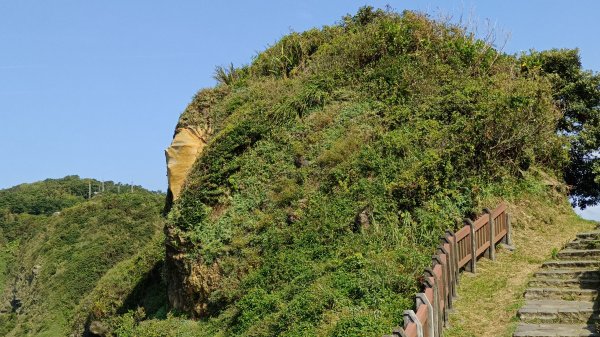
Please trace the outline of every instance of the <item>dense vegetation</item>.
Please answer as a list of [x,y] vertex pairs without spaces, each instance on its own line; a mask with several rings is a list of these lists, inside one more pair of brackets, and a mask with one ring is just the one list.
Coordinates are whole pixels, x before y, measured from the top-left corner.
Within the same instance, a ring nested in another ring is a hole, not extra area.
[[[182,195],[168,214],[166,274],[172,306],[199,320],[196,324],[177,318],[144,321],[133,313],[120,317],[118,335],[362,336],[384,334],[400,320],[402,311],[412,305],[412,296],[419,286],[416,277],[425,265],[439,237],[446,229],[454,229],[462,216],[476,213],[488,201],[529,190],[544,194],[540,176],[566,177],[577,200],[591,200],[576,179],[594,177],[594,164],[590,162],[590,150],[597,147],[582,130],[596,130],[598,106],[571,85],[575,79],[597,78],[582,71],[576,52],[562,50],[513,56],[497,51],[490,41],[481,41],[461,27],[412,12],[393,13],[363,7],[356,15],[344,17],[339,24],[288,35],[241,68],[217,69],[217,87],[201,90],[181,117],[178,127],[201,127],[211,132],[209,143],[195,163]],[[573,158],[582,158],[587,169],[579,170]],[[598,86],[588,80],[590,92],[598,93]]]
[[162,223],[160,213],[164,195],[147,191],[137,187],[133,193],[124,187],[121,194],[113,183],[105,183],[105,191],[87,199],[90,181],[96,188],[102,184],[98,181],[71,176],[60,179],[49,179],[42,182],[21,185],[0,191],[0,280],[0,335],[15,336],[33,335],[40,336],[66,336],[70,331],[75,308],[82,299],[95,288],[101,277],[118,262],[129,258],[148,244],[161,230]]
[[582,70],[581,62],[577,50],[551,50],[540,52],[532,52],[521,57],[522,67],[521,72],[526,73],[542,74],[552,83],[554,100],[561,113],[561,117],[556,130],[567,137],[570,143],[568,163],[564,169],[564,181],[571,186],[571,195],[574,204],[583,208],[600,203],[600,158],[597,153],[600,146],[600,74]]
[[492,41],[483,41],[456,24],[431,20],[427,15],[411,12],[399,14],[365,7],[334,25],[285,36],[245,66],[216,69],[217,86],[200,91],[179,119],[178,128],[203,128],[208,135],[208,143],[191,170],[179,200],[167,201],[166,260],[160,208],[164,196],[139,189],[134,193],[115,193],[116,184],[107,184],[106,191],[88,199],[88,180],[72,177],[22,185],[0,192],[0,293],[4,294],[0,315],[0,334],[20,335],[187,336],[377,336],[387,332],[401,320],[403,310],[412,307],[413,295],[420,289],[418,279],[443,231],[460,227],[460,220],[502,199],[550,199],[568,190],[576,204],[586,206],[600,201],[600,168],[596,152],[600,144],[600,76],[582,70],[577,50],[532,51],[522,55],[508,55],[495,49]]

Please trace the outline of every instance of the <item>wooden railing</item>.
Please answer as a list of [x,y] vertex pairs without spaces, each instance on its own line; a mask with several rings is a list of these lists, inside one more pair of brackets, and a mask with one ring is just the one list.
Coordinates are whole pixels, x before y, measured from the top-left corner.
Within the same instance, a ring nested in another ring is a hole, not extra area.
[[464,220],[465,225],[455,233],[447,232],[441,242],[436,254],[432,258],[432,267],[426,269],[423,276],[423,291],[416,295],[415,309],[404,311],[404,323],[393,330],[392,334],[383,337],[437,337],[442,336],[442,330],[448,320],[448,312],[456,295],[456,288],[459,281],[459,272],[463,270],[475,273],[476,269],[477,258],[483,255],[495,261],[495,245],[500,242],[511,245],[511,220],[505,203],[501,203],[495,210],[484,209],[484,214],[474,221],[468,219]]

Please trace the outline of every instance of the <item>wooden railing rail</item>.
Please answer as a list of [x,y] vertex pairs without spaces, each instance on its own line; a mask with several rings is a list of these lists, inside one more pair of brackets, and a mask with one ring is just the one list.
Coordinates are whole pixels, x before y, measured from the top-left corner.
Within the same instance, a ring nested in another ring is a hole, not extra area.
[[441,241],[436,253],[432,258],[432,266],[426,269],[423,276],[423,291],[415,296],[415,309],[404,311],[404,322],[392,330],[392,334],[383,337],[439,337],[443,335],[442,331],[448,321],[448,310],[453,307],[453,299],[457,296],[456,288],[458,284],[460,271],[464,270],[475,273],[478,258],[484,255],[495,261],[495,245],[501,242],[508,245],[512,245],[511,234],[511,218],[505,203],[501,203],[495,210],[484,209],[482,215],[474,221],[465,218],[463,227],[455,233],[447,232]]

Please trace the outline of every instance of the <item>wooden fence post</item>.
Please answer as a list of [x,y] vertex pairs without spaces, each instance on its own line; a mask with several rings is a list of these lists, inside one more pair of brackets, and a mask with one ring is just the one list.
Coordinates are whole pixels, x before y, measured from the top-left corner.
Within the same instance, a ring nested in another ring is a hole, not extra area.
[[411,323],[415,323],[415,324],[417,328],[417,337],[424,337],[422,325],[418,318],[413,310],[408,310],[404,311],[404,320],[405,326],[406,326]]
[[468,225],[470,229],[470,247],[471,259],[465,268],[465,270],[466,270],[472,273],[476,273],[476,261],[477,255],[476,250],[477,252],[477,246],[475,234],[475,227],[473,222],[469,219],[465,219],[465,223],[467,227]]
[[[434,319],[436,323],[437,329],[439,332],[442,328],[442,325],[440,317],[440,313],[441,309],[439,288],[438,286],[440,281],[437,277],[434,272],[431,268],[426,268],[424,274],[426,277],[424,282],[426,286],[432,288],[434,297],[434,304],[433,302],[434,310]],[[433,284],[429,279],[429,277],[433,278]]]
[[[446,265],[445,272],[445,284],[444,282],[445,290],[445,302],[447,305],[448,309],[452,309],[452,289],[454,288],[452,278],[453,280],[452,264],[450,260],[450,253],[445,249],[443,245],[438,249],[438,253],[444,254],[446,256],[445,267]],[[447,323],[447,314],[445,317]]]
[[514,245],[513,244],[512,237],[512,222],[511,224],[512,217],[510,213],[506,213],[506,219],[507,231],[505,243],[510,246]]
[[[439,326],[438,321],[439,306],[439,302],[438,291],[436,290],[435,281],[435,277],[433,282],[429,279],[429,275],[425,272],[425,279],[423,283],[425,287],[424,293],[427,288],[431,288],[433,292],[433,301],[432,305],[433,309],[432,314],[433,312],[433,321],[435,326],[435,330],[437,330]],[[437,337],[437,335],[432,335],[432,337]]]
[[[441,308],[441,301],[440,304],[440,313],[441,317],[440,318],[444,326],[445,326],[448,318],[447,315],[448,314],[446,309],[448,301],[447,299],[448,287],[448,282],[446,274],[447,269],[439,255],[432,256],[433,263],[433,267],[435,267],[436,263],[440,265],[442,272],[442,279],[438,285],[438,289],[441,284],[442,288],[442,294],[440,294],[440,299],[444,298],[444,309]],[[440,248],[443,249],[443,247]]]
[[422,304],[426,306],[428,310],[427,329],[427,336],[434,337],[439,336],[439,334],[436,330],[436,326],[434,320],[434,310],[432,305],[427,297],[425,293],[420,293],[416,295],[416,309]]
[[452,252],[451,253],[452,257],[453,269],[454,274],[453,279],[454,284],[453,287],[453,297],[457,297],[457,287],[456,287],[459,283],[459,276],[460,271],[458,267],[458,248],[456,240],[455,234],[447,230],[446,234],[446,238],[451,241],[451,248]]
[[492,210],[491,212],[488,208],[483,208],[483,212],[488,215],[489,237],[490,244],[487,254],[488,252],[487,257],[492,260],[494,261],[495,259],[495,244],[494,240],[495,236],[495,221],[493,218]]

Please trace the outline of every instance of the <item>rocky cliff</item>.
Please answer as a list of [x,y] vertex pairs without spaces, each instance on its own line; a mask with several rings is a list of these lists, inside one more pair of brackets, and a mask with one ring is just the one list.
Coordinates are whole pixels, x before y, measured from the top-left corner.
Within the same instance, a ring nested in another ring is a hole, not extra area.
[[206,144],[208,133],[204,130],[192,127],[178,128],[169,147],[165,152],[167,167],[169,193],[172,195],[173,201],[177,199],[180,193],[186,178],[195,160]]

